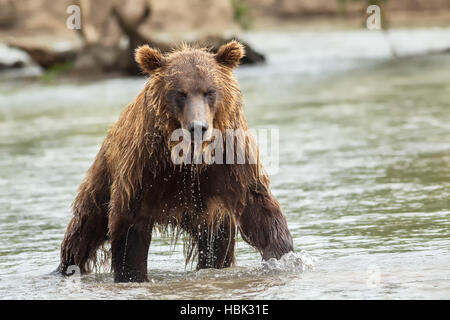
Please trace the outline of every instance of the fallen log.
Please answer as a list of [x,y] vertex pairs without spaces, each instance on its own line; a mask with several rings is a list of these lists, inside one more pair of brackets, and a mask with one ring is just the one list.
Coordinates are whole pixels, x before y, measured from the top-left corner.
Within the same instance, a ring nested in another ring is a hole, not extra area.
[[[117,73],[125,75],[140,75],[141,71],[134,60],[134,49],[139,45],[145,44],[149,43],[152,47],[159,49],[163,53],[170,51],[176,44],[160,43],[160,42],[141,40],[137,45],[132,48],[122,49],[115,46],[107,46],[99,44],[86,45],[80,49],[75,49],[63,51],[57,51],[50,48],[42,47],[36,47],[15,43],[8,43],[10,47],[16,48],[26,52],[34,62],[45,70],[48,70],[57,65],[72,64],[72,67],[66,72],[76,74],[88,72],[99,75],[103,73]],[[242,64],[252,64],[261,63],[265,61],[264,55],[256,51],[246,43],[237,39],[244,45],[246,52],[246,56],[242,59]],[[221,45],[232,40],[218,37],[204,39],[197,42],[203,45],[210,47],[212,52],[216,52]]]
[[48,69],[57,64],[63,64],[74,61],[77,54],[76,50],[58,51],[48,48],[43,47],[39,47],[23,44],[12,42],[6,44],[10,47],[18,49],[26,52],[34,62],[40,66],[44,69]]

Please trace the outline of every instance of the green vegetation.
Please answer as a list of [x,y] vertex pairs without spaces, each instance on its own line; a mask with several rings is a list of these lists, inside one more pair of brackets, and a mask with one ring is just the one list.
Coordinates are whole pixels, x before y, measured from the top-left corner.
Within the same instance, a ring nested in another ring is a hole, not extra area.
[[73,62],[68,62],[64,63],[57,63],[48,69],[41,75],[40,80],[44,82],[53,82],[57,80],[59,76],[69,70],[73,67]]
[[250,12],[250,5],[245,1],[247,0],[231,0],[233,9],[234,11],[234,19],[243,29],[247,30],[251,28],[252,24],[252,18]]

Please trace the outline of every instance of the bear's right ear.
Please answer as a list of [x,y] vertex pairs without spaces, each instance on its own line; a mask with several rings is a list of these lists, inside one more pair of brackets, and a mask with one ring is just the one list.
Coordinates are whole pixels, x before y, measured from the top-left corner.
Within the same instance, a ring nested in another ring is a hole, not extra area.
[[139,65],[142,70],[147,73],[150,74],[156,69],[164,65],[164,58],[161,52],[158,50],[151,48],[147,45],[144,45],[137,48],[135,52],[135,59]]

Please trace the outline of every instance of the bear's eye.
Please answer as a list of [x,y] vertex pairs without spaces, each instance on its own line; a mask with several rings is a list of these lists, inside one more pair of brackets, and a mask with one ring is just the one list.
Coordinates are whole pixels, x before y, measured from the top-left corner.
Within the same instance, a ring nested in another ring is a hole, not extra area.
[[183,99],[183,100],[187,98],[187,93],[183,91],[178,90],[177,92],[176,90],[176,97],[179,99]]
[[209,89],[205,92],[204,96],[205,94],[205,97],[211,97],[209,98],[215,97],[216,92],[215,89],[211,89],[213,88]]

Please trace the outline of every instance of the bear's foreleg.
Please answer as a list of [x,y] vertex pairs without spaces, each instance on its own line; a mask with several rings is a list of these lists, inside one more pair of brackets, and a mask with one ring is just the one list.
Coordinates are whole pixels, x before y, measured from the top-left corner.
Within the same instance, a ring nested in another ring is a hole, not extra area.
[[225,217],[218,227],[211,230],[204,228],[198,236],[198,259],[197,270],[207,268],[225,268],[234,265],[235,259],[235,243],[236,225],[229,217]]
[[257,249],[261,253],[264,260],[272,258],[280,259],[286,253],[293,251],[293,243],[291,235],[288,228],[286,219],[282,212],[279,204],[270,191],[262,193],[250,192],[246,207],[244,209],[239,219],[239,228],[244,240]]
[[86,273],[90,271],[97,259],[97,251],[104,243],[108,238],[108,217],[109,187],[108,176],[102,151],[101,151],[88,172],[87,177],[81,186],[73,205],[73,216],[66,230],[65,236],[61,245],[61,260],[56,272],[66,275],[66,271],[69,266],[75,265],[80,268],[81,273]]
[[113,209],[111,210],[110,225],[109,225],[111,241],[112,267],[115,282],[147,282],[147,263],[149,247],[151,242],[153,223],[139,205],[129,210],[118,212]]

